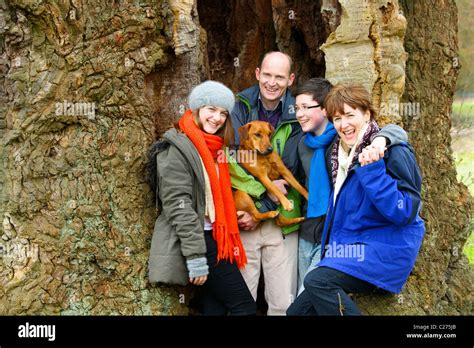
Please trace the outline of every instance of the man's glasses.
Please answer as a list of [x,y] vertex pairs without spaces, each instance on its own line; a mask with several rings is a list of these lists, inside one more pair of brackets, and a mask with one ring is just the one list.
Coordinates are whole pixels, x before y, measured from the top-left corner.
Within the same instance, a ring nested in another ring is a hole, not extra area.
[[300,107],[296,106],[295,109],[296,112],[301,111],[304,113],[309,109],[316,108],[316,107],[320,107],[320,106],[318,103],[317,105],[311,106],[304,106]]

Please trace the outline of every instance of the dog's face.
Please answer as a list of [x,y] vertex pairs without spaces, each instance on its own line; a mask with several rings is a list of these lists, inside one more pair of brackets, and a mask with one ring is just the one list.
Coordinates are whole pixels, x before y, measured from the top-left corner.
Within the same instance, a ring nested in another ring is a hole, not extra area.
[[254,150],[262,155],[266,155],[270,154],[273,150],[270,140],[274,130],[273,126],[270,123],[262,121],[253,121],[239,128],[238,130],[240,138],[240,148],[248,150]]

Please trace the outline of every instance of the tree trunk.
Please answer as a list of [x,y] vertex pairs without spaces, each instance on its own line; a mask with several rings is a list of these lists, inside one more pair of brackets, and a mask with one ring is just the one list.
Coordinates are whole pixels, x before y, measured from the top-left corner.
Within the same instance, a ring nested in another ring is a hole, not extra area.
[[[407,286],[400,296],[377,295],[357,297],[362,309],[368,314],[472,314],[472,273],[461,250],[467,237],[470,214],[470,197],[465,187],[457,182],[450,146],[450,107],[457,77],[457,11],[454,1],[402,1],[400,9],[397,1],[275,0],[185,0],[125,2],[119,1],[38,1],[8,0],[0,5],[0,134],[2,141],[0,174],[2,229],[0,275],[0,314],[186,314],[189,296],[186,288],[149,285],[146,275],[149,245],[156,213],[152,193],[144,182],[143,165],[148,147],[186,108],[186,98],[192,86],[206,79],[217,79],[227,84],[236,92],[255,83],[254,71],[264,51],[279,49],[292,55],[298,80],[324,75],[333,82],[348,79],[361,82],[372,91],[375,105],[379,108],[382,123],[396,122],[408,129],[423,175],[423,215],[427,229],[421,252]],[[399,106],[420,103],[419,113],[405,114]]]
[[413,307],[420,306],[427,314],[473,314],[474,272],[462,250],[472,228],[471,220],[472,208],[472,199],[465,185],[457,181],[451,145],[451,107],[459,73],[457,23],[458,13],[455,1],[411,1],[405,0],[401,3],[408,19],[407,36],[405,42],[405,47],[410,56],[407,62],[407,79],[403,100],[419,102],[421,106],[421,118],[404,118],[403,126],[410,131],[410,141],[415,147],[423,176],[423,197],[424,205],[422,212],[427,231],[420,256],[415,268],[410,299]]

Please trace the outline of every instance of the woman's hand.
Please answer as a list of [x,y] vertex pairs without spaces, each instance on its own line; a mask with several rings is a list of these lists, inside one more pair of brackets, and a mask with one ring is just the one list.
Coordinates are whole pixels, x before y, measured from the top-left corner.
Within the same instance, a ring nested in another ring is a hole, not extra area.
[[249,231],[254,230],[257,226],[258,224],[248,212],[242,211],[237,211],[238,223],[239,227],[245,231]]
[[204,284],[207,280],[207,275],[203,276],[193,278],[189,278],[190,283],[200,286]]

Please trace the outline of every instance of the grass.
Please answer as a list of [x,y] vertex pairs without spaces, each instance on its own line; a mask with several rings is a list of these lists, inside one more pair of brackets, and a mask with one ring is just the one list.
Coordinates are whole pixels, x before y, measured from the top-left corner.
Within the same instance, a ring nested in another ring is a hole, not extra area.
[[458,127],[474,127],[474,98],[468,98],[470,99],[464,98],[466,99],[459,99],[455,100],[452,106],[452,117],[453,127],[457,128]]
[[[455,163],[457,171],[457,176],[459,181],[463,182],[468,188],[470,192],[472,197],[474,197],[474,152],[472,151],[467,151],[455,152]],[[464,252],[467,256],[470,264],[474,264],[474,235],[473,230],[474,222],[474,218],[471,217],[471,233],[469,238],[464,247]],[[474,149],[474,140],[472,136],[474,133],[473,131],[470,138],[463,141],[467,142],[472,144],[471,149]]]
[[[455,153],[455,163],[457,171],[457,176],[459,181],[463,182],[468,188],[470,192],[472,197],[474,197],[474,153],[472,152],[464,151]],[[474,264],[474,235],[472,227],[474,226],[474,221],[471,221],[471,233],[469,238],[464,248],[464,252],[467,256],[470,264]],[[474,144],[474,139],[472,137],[468,140]]]
[[470,137],[466,137],[463,139],[453,139],[453,149],[455,157],[455,164],[457,172],[457,176],[458,180],[464,183],[468,188],[472,196],[474,196],[474,151],[466,149],[460,149],[456,150],[455,142],[463,141],[463,144],[459,147],[464,147],[471,146],[471,149],[474,149],[474,132],[470,132]]
[[474,117],[474,100],[471,98],[465,98],[463,99],[457,99],[453,102],[452,109],[453,113],[453,117],[458,117],[456,116],[460,114],[463,115],[467,117]]
[[[474,197],[474,100],[472,99],[465,99],[464,102],[457,100],[453,103],[452,109],[453,139],[452,145],[455,158],[455,164],[457,172],[457,178],[467,186],[470,192],[472,197]],[[471,234],[464,248],[464,252],[468,257],[470,264],[474,264],[474,234],[472,229],[474,225],[474,218],[471,222]]]
[[471,229],[471,234],[465,245],[463,252],[467,257],[469,261],[469,264],[472,265],[474,264],[474,235]]

